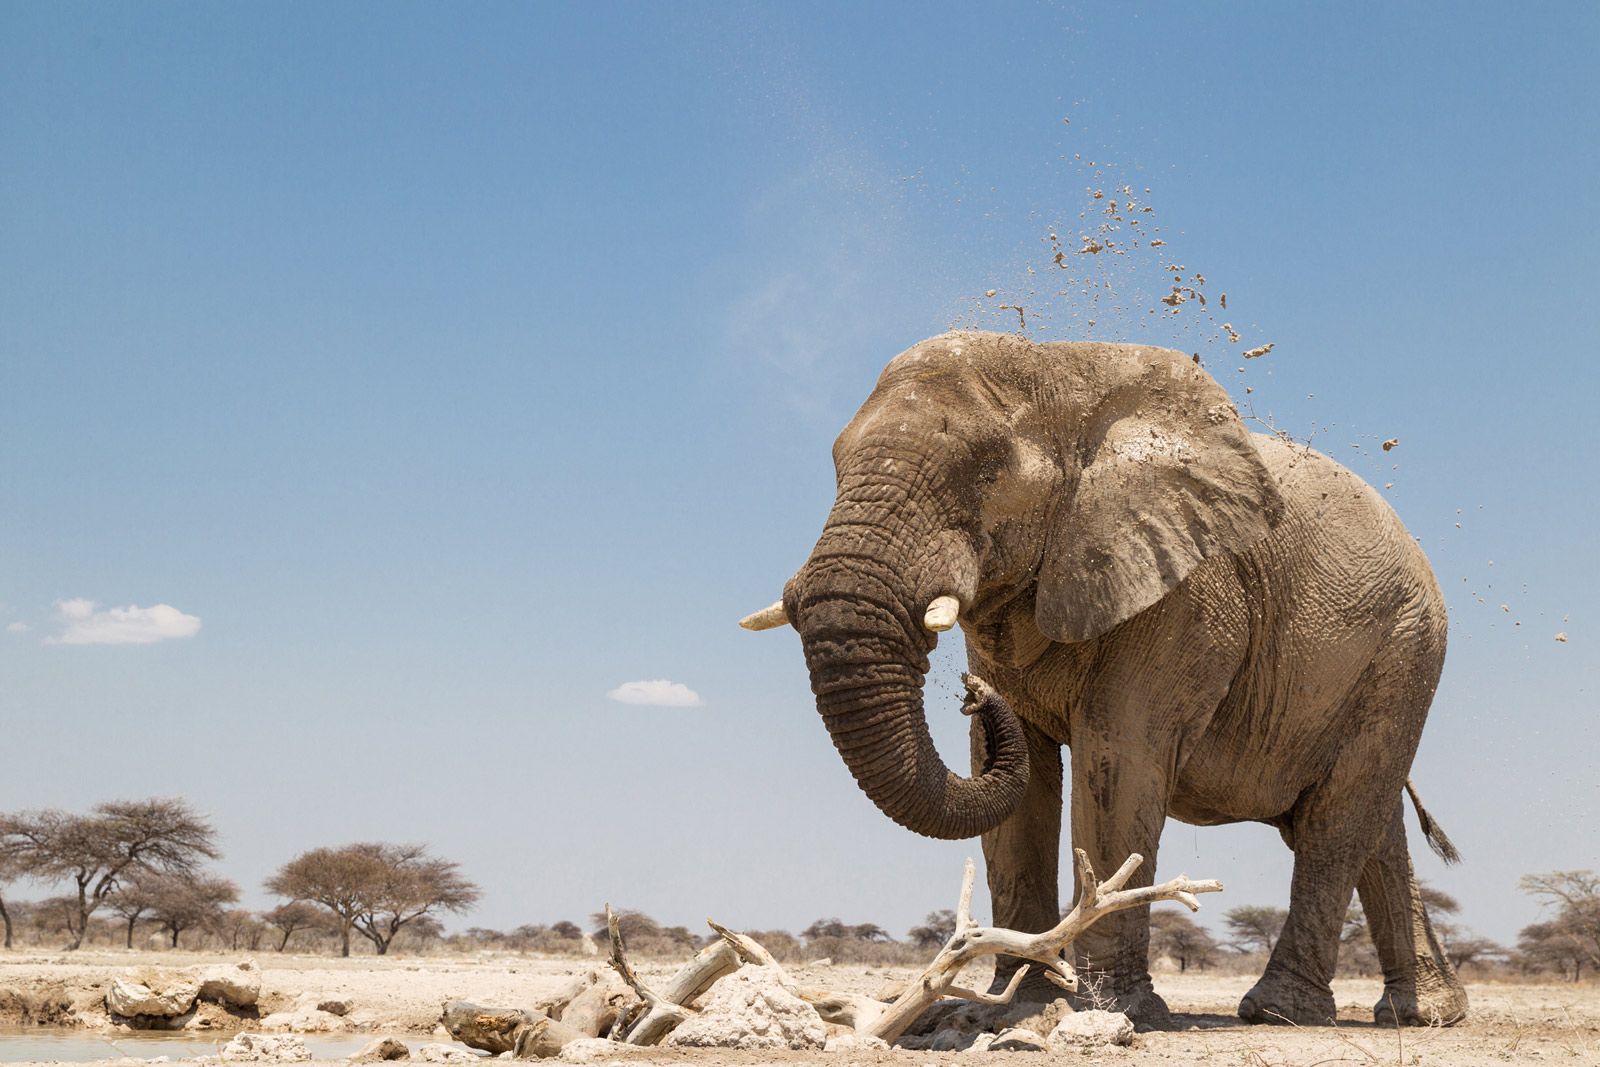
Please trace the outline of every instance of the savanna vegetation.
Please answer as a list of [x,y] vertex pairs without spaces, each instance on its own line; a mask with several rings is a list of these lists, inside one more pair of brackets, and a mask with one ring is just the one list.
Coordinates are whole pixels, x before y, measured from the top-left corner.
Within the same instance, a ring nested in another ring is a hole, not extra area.
[[[288,859],[262,885],[281,902],[259,911],[239,906],[242,888],[209,866],[221,858],[216,830],[204,816],[180,798],[99,803],[85,814],[53,809],[0,813],[0,931],[5,949],[150,948],[322,954],[465,953],[584,955],[596,953],[606,937],[604,912],[588,916],[587,928],[570,919],[527,923],[505,931],[475,925],[447,933],[442,917],[469,913],[482,894],[455,864],[422,845],[369,842],[315,848]],[[1478,936],[1460,920],[1461,904],[1449,894],[1425,884],[1422,895],[1440,940],[1457,969],[1473,979],[1534,977],[1575,983],[1600,976],[1600,875],[1590,869],[1527,874],[1519,887],[1541,904],[1541,920],[1522,928],[1513,947]],[[1210,929],[1179,908],[1157,906],[1151,916],[1151,959],[1173,970],[1257,971],[1276,943],[1287,913],[1276,906],[1244,904],[1222,911]],[[776,929],[748,931],[780,960],[899,965],[923,962],[953,934],[955,912],[938,909],[897,938],[880,924],[821,917],[798,932]],[[616,909],[630,953],[646,957],[682,957],[707,944],[710,933],[662,924],[641,910]],[[1360,904],[1352,901],[1341,934],[1339,970],[1343,976],[1378,975],[1381,969]]]

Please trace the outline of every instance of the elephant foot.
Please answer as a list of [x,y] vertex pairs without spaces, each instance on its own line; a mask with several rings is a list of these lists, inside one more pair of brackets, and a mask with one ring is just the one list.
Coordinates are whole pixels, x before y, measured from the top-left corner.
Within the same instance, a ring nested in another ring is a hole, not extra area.
[[1308,1025],[1326,1025],[1335,1022],[1335,1001],[1330,988],[1309,982],[1286,971],[1270,967],[1243,998],[1238,1009],[1238,1017],[1251,1024]]
[[1464,1020],[1468,1005],[1467,993],[1457,980],[1441,978],[1440,982],[1432,983],[1421,992],[1409,985],[1386,987],[1383,998],[1374,1006],[1374,1022],[1380,1026],[1450,1026]]
[[1080,974],[1078,991],[1067,998],[1075,1011],[1100,1010],[1125,1014],[1134,1024],[1137,1032],[1166,1031],[1176,1029],[1170,1010],[1164,999],[1155,992],[1148,976],[1121,986],[1115,985],[1107,978],[1096,983],[1092,974]]

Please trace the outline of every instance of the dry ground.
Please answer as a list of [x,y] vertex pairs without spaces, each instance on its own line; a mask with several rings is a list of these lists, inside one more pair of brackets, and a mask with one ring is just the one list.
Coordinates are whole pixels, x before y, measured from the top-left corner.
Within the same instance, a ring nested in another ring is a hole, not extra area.
[[[1158,986],[1187,1028],[1177,1032],[1139,1035],[1133,1048],[1083,1054],[1083,1060],[1136,1067],[1193,1063],[1229,1067],[1300,1067],[1336,1063],[1416,1067],[1556,1063],[1600,1067],[1600,990],[1593,985],[1469,983],[1473,1015],[1459,1027],[1430,1030],[1380,1030],[1372,1026],[1370,1008],[1381,988],[1373,980],[1341,980],[1334,986],[1342,1025],[1316,1028],[1249,1027],[1232,1015],[1237,1002],[1254,980],[1249,975],[1158,975]],[[352,1001],[355,1027],[375,1035],[393,1034],[413,1044],[444,1039],[433,1034],[441,1002],[462,997],[487,1005],[520,1006],[535,1001],[581,969],[602,961],[565,958],[505,957],[349,959],[268,954],[256,955],[264,971],[262,1012],[286,1006],[306,992]],[[193,966],[225,958],[183,953],[84,953],[69,955],[0,954],[0,1007],[55,990],[87,1013],[112,977],[132,966]],[[646,1049],[617,1055],[629,1063],[716,1065],[821,1062],[836,1064],[959,1064],[998,1057],[1018,1067],[1060,1058],[1041,1054],[892,1052],[857,1051],[834,1054],[708,1052]],[[910,968],[791,967],[798,977],[837,988],[874,993],[911,974]],[[675,964],[642,962],[644,979],[665,977]],[[0,1035],[0,1060],[8,1059]]]

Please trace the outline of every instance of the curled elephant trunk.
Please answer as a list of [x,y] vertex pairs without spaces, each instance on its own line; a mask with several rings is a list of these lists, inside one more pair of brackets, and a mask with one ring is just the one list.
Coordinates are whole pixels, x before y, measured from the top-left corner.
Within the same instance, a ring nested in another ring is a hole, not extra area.
[[1021,800],[1029,773],[1026,738],[1011,709],[992,692],[970,702],[967,709],[980,718],[986,756],[973,778],[963,778],[950,771],[933,745],[924,713],[923,694],[929,639],[921,631],[921,606],[912,617],[906,607],[858,577],[851,592],[806,596],[799,625],[817,704],[833,742],[861,788],[885,815],[912,831],[934,838],[961,839],[981,835],[1008,817]]

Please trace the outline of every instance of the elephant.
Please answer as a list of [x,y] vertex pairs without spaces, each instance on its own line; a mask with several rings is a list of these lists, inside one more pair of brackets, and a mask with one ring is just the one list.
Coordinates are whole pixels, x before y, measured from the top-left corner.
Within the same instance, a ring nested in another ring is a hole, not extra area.
[[[742,620],[747,630],[792,625],[799,634],[818,711],[855,782],[886,816],[920,834],[949,840],[981,836],[996,925],[1033,932],[1055,925],[1064,779],[1070,786],[1070,841],[1103,874],[1137,851],[1146,861],[1129,885],[1150,885],[1165,819],[1200,825],[1257,821],[1275,827],[1294,854],[1288,918],[1263,973],[1238,1006],[1247,1022],[1330,1023],[1340,925],[1357,890],[1382,964],[1385,988],[1374,1018],[1397,1024],[1452,1023],[1464,1017],[1467,997],[1430,924],[1408,853],[1402,794],[1409,792],[1430,845],[1453,861],[1455,849],[1423,808],[1408,775],[1446,654],[1446,606],[1424,554],[1380,495],[1347,469],[1291,439],[1248,431],[1226,392],[1189,355],[1157,347],[1093,342],[1036,342],[1014,334],[958,331],[927,339],[895,357],[832,447],[838,494],[813,551],[773,605]],[[1074,943],[1075,966],[1145,1029],[1172,1025],[1149,973],[1147,907],[1112,915]],[[930,740],[922,692],[938,633],[960,624],[970,668],[996,695],[970,703],[973,761],[970,778],[949,771]],[[1059,996],[1035,970],[1022,986],[1024,996]]]

